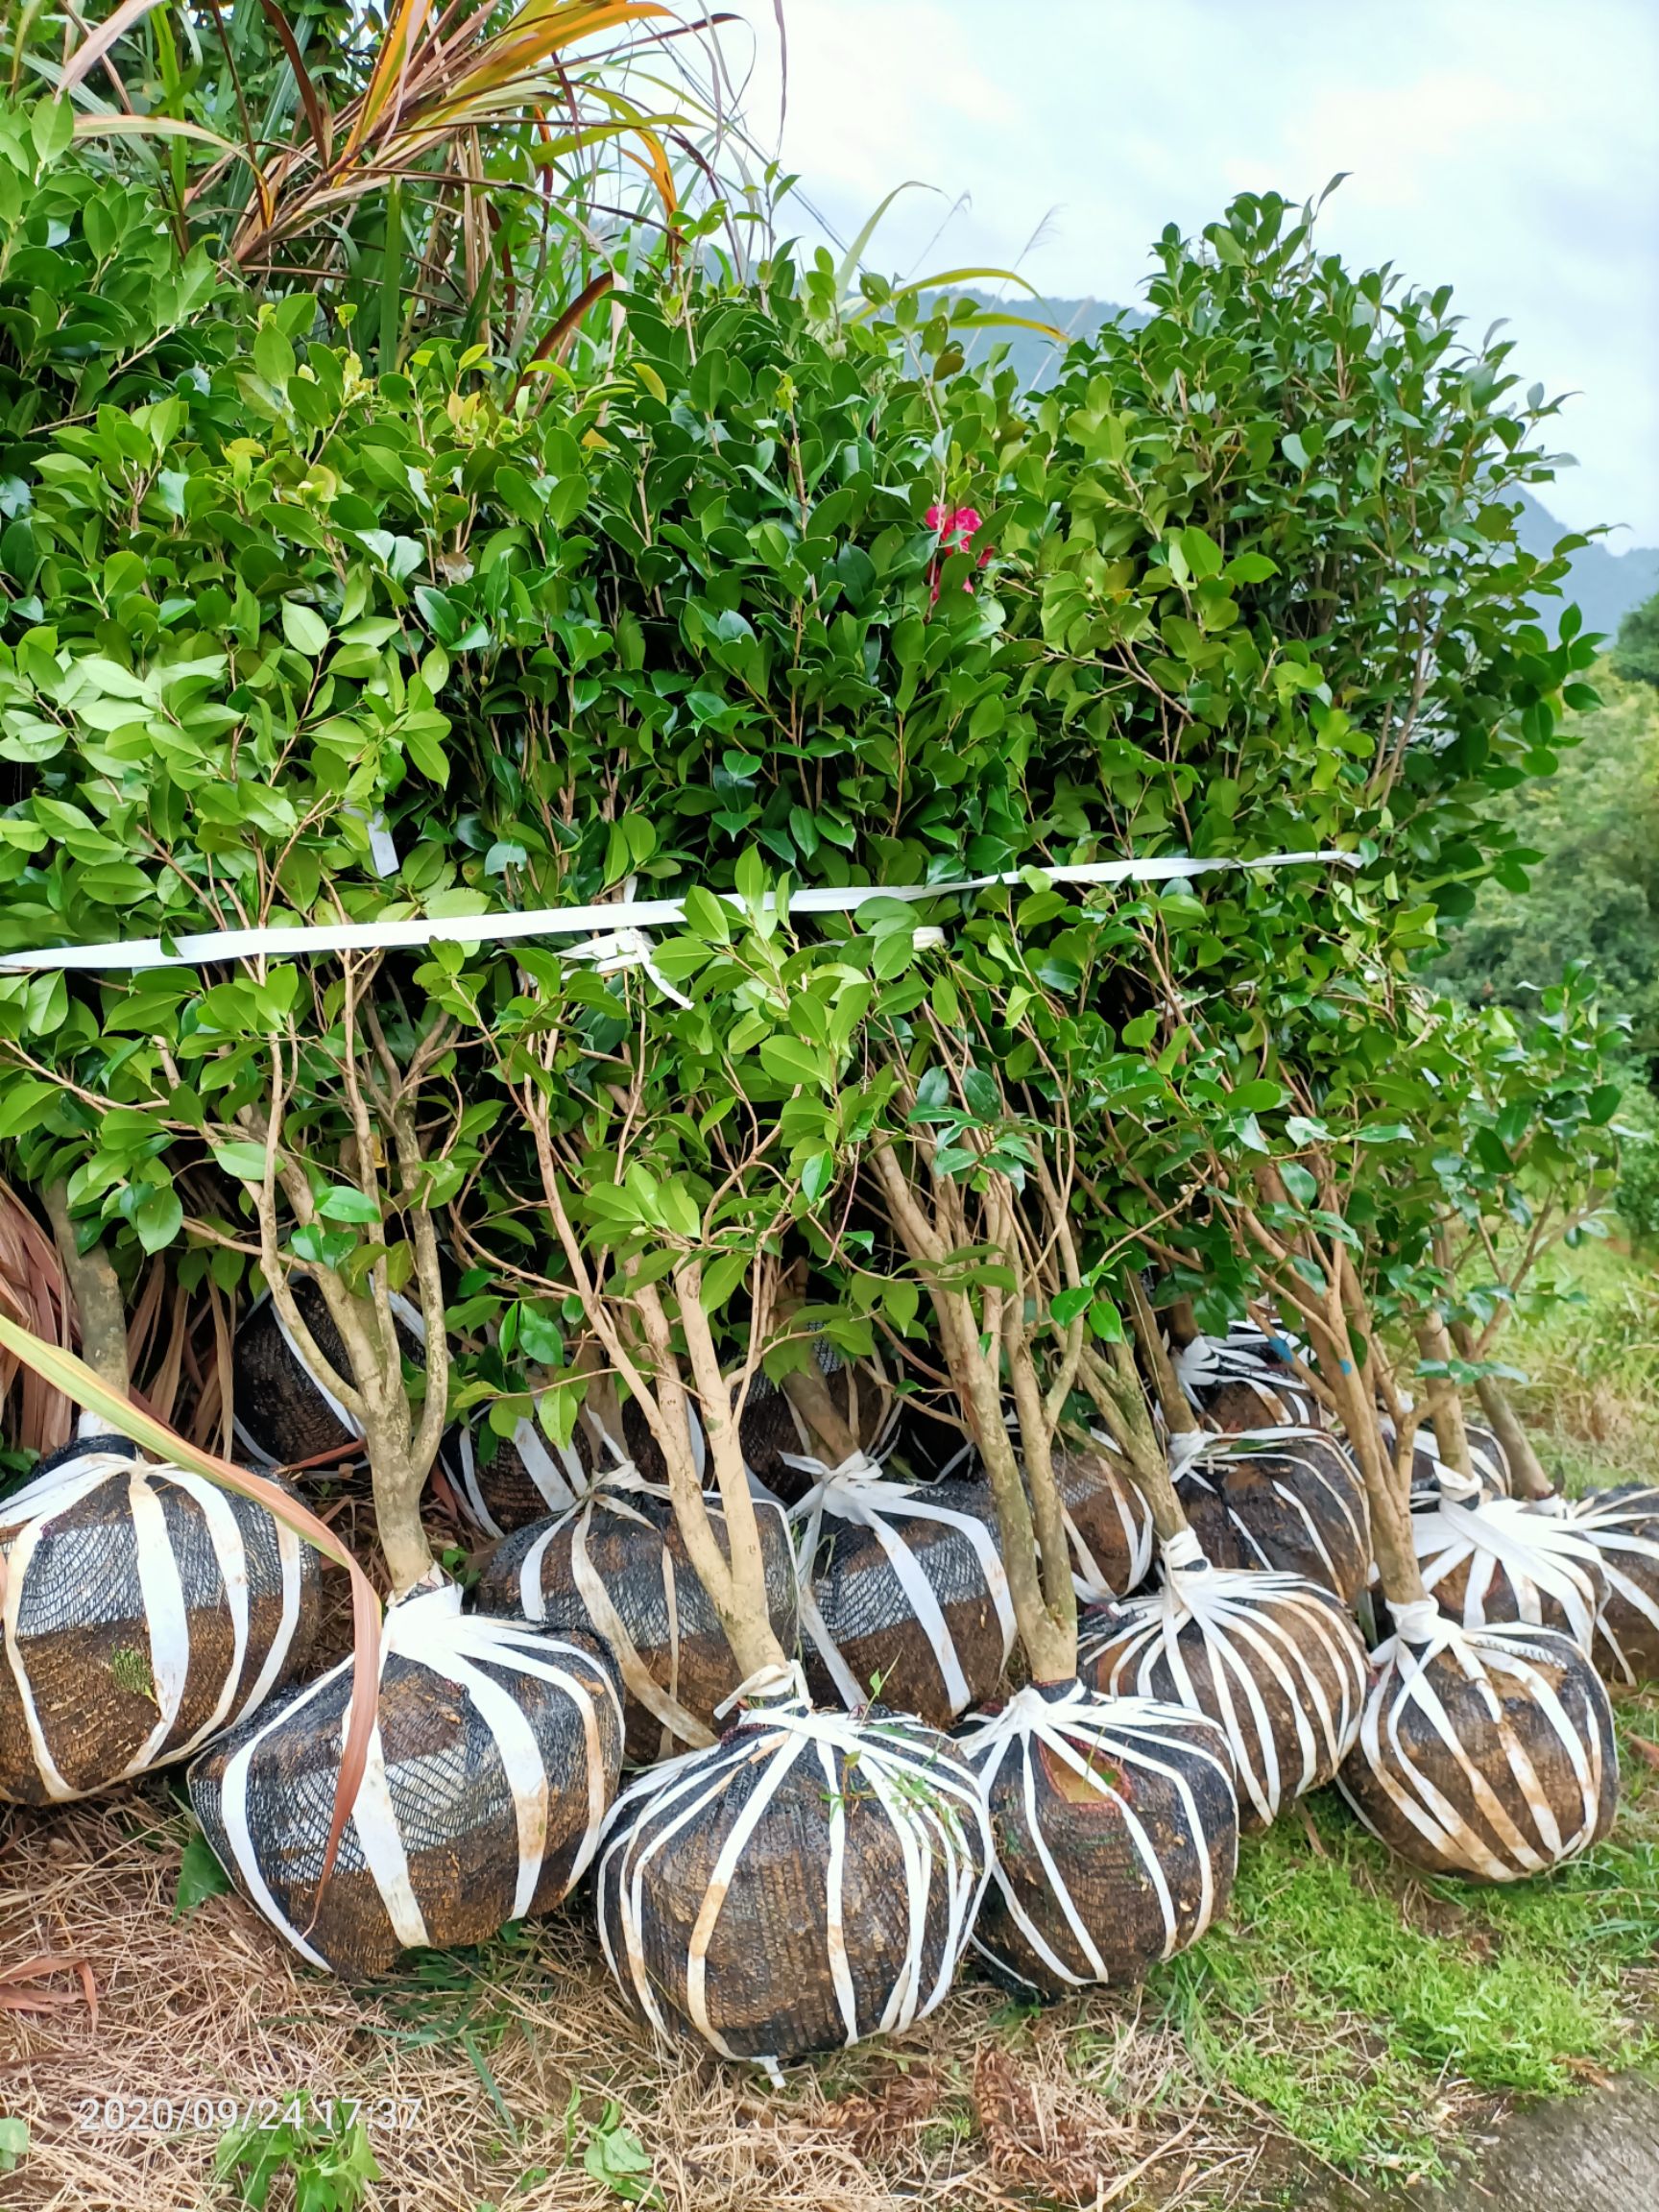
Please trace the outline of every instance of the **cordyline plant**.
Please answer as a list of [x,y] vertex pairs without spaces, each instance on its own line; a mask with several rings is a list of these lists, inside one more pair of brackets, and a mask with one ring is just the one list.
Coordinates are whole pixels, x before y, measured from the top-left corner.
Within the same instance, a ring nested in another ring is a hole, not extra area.
[[172,0],[128,0],[88,31],[52,11],[24,7],[1,51],[14,90],[58,89],[68,127],[100,165],[147,190],[170,221],[180,252],[203,241],[268,297],[300,296],[336,315],[363,314],[387,371],[422,336],[442,332],[520,364],[568,345],[572,307],[579,315],[620,273],[674,241],[682,196],[677,171],[700,187],[720,136],[675,52],[712,28],[708,18],[643,0],[541,0],[517,8],[394,0],[384,7],[200,7]]

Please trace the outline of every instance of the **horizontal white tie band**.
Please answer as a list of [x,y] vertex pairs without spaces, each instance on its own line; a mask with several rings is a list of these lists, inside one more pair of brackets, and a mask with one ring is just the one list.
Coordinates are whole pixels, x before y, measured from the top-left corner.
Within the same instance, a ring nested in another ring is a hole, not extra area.
[[[186,967],[234,960],[381,950],[421,950],[435,943],[476,945],[526,938],[605,932],[618,941],[600,953],[590,945],[572,949],[576,957],[597,958],[602,966],[650,965],[636,932],[684,921],[685,901],[672,897],[556,908],[351,924],[240,928],[180,936],[43,948],[0,954],[0,972],[141,970]],[[1048,882],[1087,885],[1181,880],[1215,872],[1268,870],[1296,865],[1360,866],[1356,854],[1325,850],[1244,858],[1132,858],[996,874],[936,884],[824,886],[797,889],[786,901],[790,913],[849,913],[878,900],[912,902],[1026,883],[1034,874]],[[739,913],[744,902],[734,893],[713,894]],[[777,903],[769,893],[761,904],[769,911]]]

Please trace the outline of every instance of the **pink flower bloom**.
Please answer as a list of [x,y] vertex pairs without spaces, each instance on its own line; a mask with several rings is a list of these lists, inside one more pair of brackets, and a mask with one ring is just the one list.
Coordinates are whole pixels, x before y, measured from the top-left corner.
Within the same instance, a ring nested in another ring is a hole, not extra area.
[[[968,550],[972,539],[981,526],[982,517],[977,510],[972,507],[946,508],[935,503],[926,510],[925,519],[927,526],[939,535],[942,554]],[[930,567],[930,605],[935,604],[938,596],[938,558]],[[979,554],[976,565],[982,570],[992,559],[992,548],[986,546]],[[963,582],[963,590],[972,592],[972,578]]]

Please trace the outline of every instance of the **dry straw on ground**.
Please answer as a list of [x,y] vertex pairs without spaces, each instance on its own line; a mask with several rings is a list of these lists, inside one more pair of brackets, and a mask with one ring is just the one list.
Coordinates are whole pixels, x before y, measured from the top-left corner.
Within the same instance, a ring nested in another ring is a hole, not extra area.
[[[45,1815],[0,1813],[0,1967],[49,1953],[87,1962],[96,1985],[96,2021],[72,1970],[38,1984],[69,2000],[36,2013],[0,2008],[0,2109],[29,2122],[29,2155],[0,2185],[7,2212],[183,2212],[239,2200],[212,2173],[219,2120],[202,2131],[139,2132],[129,2125],[139,2100],[356,2099],[366,2100],[380,2176],[362,2201],[379,2212],[535,2212],[616,2205],[621,2200],[589,2170],[630,2130],[651,2162],[644,2200],[677,2212],[865,2212],[901,2205],[1222,2206],[1238,2200],[1255,2158],[1240,2128],[1211,2108],[1175,2036],[1139,2016],[1134,2001],[1095,1996],[1034,2019],[1009,2019],[993,1990],[970,1984],[910,2038],[792,2071],[782,2091],[697,2056],[659,2052],[622,2010],[589,1932],[585,1892],[568,1911],[470,1958],[443,1957],[373,1994],[353,1993],[307,1970],[236,1896],[213,1896],[181,1919],[172,1918],[187,1822],[159,1777],[101,1803]],[[409,2127],[373,2119],[387,2100],[403,2100]],[[293,2203],[285,2179],[271,2191],[272,2212]]]

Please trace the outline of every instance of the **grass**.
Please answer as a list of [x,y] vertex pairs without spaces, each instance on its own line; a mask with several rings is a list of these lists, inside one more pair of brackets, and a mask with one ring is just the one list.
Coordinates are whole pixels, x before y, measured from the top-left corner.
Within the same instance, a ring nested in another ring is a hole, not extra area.
[[[1229,1924],[1153,1980],[1202,2072],[1221,2090],[1251,2102],[1316,2158],[1348,2172],[1385,2170],[1439,2176],[1468,2116],[1469,2094],[1526,2097],[1559,2094],[1659,2056],[1659,2013],[1650,2014],[1643,1977],[1659,1943],[1659,1779],[1645,1759],[1624,1751],[1624,1805],[1613,1837],[1563,1873],[1501,1890],[1408,1875],[1358,1829],[1332,1792],[1310,1801],[1307,1827],[1293,1819],[1245,1844]],[[1643,1697],[1621,1708],[1622,1734],[1659,1740],[1659,1697]]]
[[1551,1265],[1552,1280],[1568,1296],[1547,1317],[1516,1329],[1501,1342],[1500,1355],[1529,1376],[1517,1400],[1536,1433],[1542,1456],[1573,1493],[1617,1480],[1659,1480],[1659,1259],[1631,1249],[1621,1239],[1588,1239],[1575,1250],[1560,1252]]

